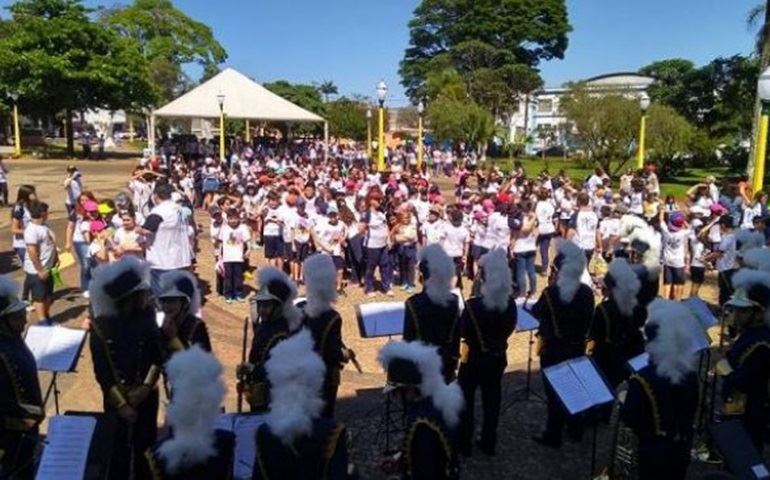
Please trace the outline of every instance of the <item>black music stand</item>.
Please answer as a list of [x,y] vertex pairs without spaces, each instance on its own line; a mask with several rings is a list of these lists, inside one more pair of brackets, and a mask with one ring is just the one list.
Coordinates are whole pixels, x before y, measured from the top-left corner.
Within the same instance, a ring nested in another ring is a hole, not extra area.
[[503,412],[519,401],[532,401],[531,396],[535,397],[536,401],[544,402],[545,398],[539,393],[531,390],[531,382],[533,358],[535,339],[535,333],[539,327],[539,323],[530,312],[529,308],[534,304],[534,300],[527,302],[526,306],[521,302],[517,301],[517,323],[515,332],[528,333],[528,351],[526,372],[525,387],[514,389],[512,400],[503,408]]

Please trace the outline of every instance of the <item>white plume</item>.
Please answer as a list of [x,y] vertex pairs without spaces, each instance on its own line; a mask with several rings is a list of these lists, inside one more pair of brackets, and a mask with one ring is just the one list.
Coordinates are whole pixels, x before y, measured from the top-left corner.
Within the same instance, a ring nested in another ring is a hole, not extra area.
[[[766,307],[770,304],[770,298],[756,299],[755,295],[751,295],[752,288],[756,286],[763,286],[770,290],[770,273],[763,271],[752,270],[744,268],[735,273],[732,279],[732,285],[734,289],[743,289],[753,300],[757,301]],[[764,317],[766,324],[770,327],[770,308],[765,308]]]
[[481,289],[482,302],[486,308],[490,310],[503,312],[507,309],[513,292],[511,273],[506,252],[500,248],[494,248],[479,259],[479,266],[483,269],[484,279]]
[[171,270],[163,273],[160,278],[159,282],[160,290],[163,291],[167,290],[185,281],[189,282],[193,285],[194,289],[193,297],[191,298],[188,312],[194,315],[197,315],[201,308],[201,297],[199,288],[198,279],[190,272],[182,270]]
[[313,255],[306,259],[303,265],[303,273],[306,284],[306,303],[304,308],[305,312],[309,317],[313,318],[331,309],[331,304],[336,301],[337,297],[336,286],[337,288],[337,272],[332,258],[326,254],[320,253]]
[[626,317],[631,316],[638,302],[637,295],[641,288],[641,282],[625,258],[616,258],[609,265],[608,273],[614,281],[614,285],[611,290],[612,297],[621,313]]
[[657,335],[652,341],[647,343],[646,349],[656,367],[657,374],[668,379],[674,384],[678,384],[686,374],[696,370],[696,356],[693,352],[693,340],[692,335],[700,330],[700,326],[686,305],[681,302],[659,299],[652,301],[648,307],[648,315],[647,324],[657,325]]
[[298,329],[302,322],[302,311],[293,303],[297,296],[297,288],[293,281],[282,271],[274,267],[265,267],[259,270],[257,279],[258,287],[276,281],[280,282],[287,286],[290,292],[288,298],[282,303],[282,312],[288,323],[290,331],[294,331]]
[[635,228],[628,238],[631,243],[637,241],[648,245],[649,247],[647,251],[642,254],[642,262],[648,270],[650,280],[658,278],[661,267],[661,238],[649,227],[644,228]]
[[150,286],[150,269],[149,264],[144,261],[133,256],[125,256],[118,261],[113,263],[101,265],[95,269],[92,275],[92,279],[89,285],[90,301],[94,318],[99,318],[105,316],[112,316],[117,314],[116,304],[116,300],[106,293],[105,288],[120,276],[129,271],[133,271],[142,278],[146,287]]
[[745,229],[740,229],[735,232],[736,243],[738,250],[737,254],[741,256],[753,249],[765,247],[765,238],[763,233]]
[[446,423],[452,429],[459,424],[461,412],[464,406],[464,398],[461,389],[456,381],[446,385],[441,370],[441,359],[438,353],[437,347],[427,345],[421,342],[389,342],[379,351],[378,360],[386,371],[391,361],[396,358],[408,360],[416,364],[421,375],[422,379],[420,387],[421,394],[426,397],[430,397],[435,408],[440,411]]
[[419,263],[426,262],[429,274],[428,278],[425,282],[425,292],[432,302],[442,306],[448,305],[453,296],[451,290],[453,281],[455,274],[455,266],[452,260],[447,254],[441,245],[437,244],[430,244],[421,250],[419,257]]
[[570,303],[575,296],[582,282],[582,277],[586,268],[586,258],[582,249],[573,242],[569,241],[562,241],[558,247],[558,251],[557,255],[561,255],[563,259],[558,272],[557,284],[560,300],[564,303]]
[[166,412],[166,422],[172,428],[173,436],[159,447],[159,456],[164,459],[169,473],[173,474],[178,471],[201,464],[216,453],[214,427],[225,393],[225,387],[221,378],[222,366],[213,355],[203,350],[195,344],[191,348],[175,353],[166,365],[165,372],[173,394]]
[[640,217],[636,215],[630,214],[626,214],[621,217],[621,225],[619,234],[621,238],[630,236],[634,230],[639,229],[650,229],[649,224],[645,220]]
[[276,345],[271,351],[265,367],[270,385],[270,410],[266,417],[266,422],[273,434],[280,438],[285,445],[292,446],[297,438],[312,434],[313,420],[319,417],[324,406],[321,394],[326,368],[324,362],[313,349],[313,341],[310,331],[303,328],[300,332]]
[[768,272],[770,272],[770,249],[763,247],[757,247],[749,249],[743,253],[742,257],[743,263],[747,268]]

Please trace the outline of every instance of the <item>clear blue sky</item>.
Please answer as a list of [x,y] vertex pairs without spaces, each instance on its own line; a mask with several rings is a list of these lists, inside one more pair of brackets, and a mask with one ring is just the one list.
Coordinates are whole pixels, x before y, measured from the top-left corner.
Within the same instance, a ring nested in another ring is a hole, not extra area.
[[[333,80],[344,94],[374,95],[374,86],[382,77],[391,89],[390,103],[401,106],[407,102],[399,83],[398,66],[408,42],[407,23],[418,0],[175,0],[177,6],[193,17],[212,26],[217,37],[229,53],[227,64],[261,81],[284,79],[294,82]],[[619,71],[635,70],[653,61],[673,57],[684,57],[702,65],[716,56],[751,52],[754,34],[746,25],[747,12],[758,0],[568,0],[570,20],[574,28],[564,60],[541,64],[542,75],[547,85],[557,86],[564,82]],[[110,0],[87,0],[88,5],[111,4]],[[0,0],[2,7],[11,4],[11,0]]]

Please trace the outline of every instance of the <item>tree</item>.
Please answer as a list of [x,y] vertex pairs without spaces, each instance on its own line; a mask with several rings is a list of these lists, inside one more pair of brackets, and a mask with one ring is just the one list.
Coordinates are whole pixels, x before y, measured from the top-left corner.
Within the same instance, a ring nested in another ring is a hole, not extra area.
[[[764,71],[770,64],[770,0],[765,0],[764,2],[755,6],[748,14],[747,21],[749,27],[755,27],[759,25],[756,41],[756,52],[759,57],[759,71]],[[761,115],[761,103],[759,98],[755,95],[753,113],[751,149],[746,170],[749,176],[753,175],[755,156],[755,149],[757,144],[759,119]]]
[[318,88],[320,92],[324,97],[324,101],[328,103],[331,95],[338,95],[338,87],[331,81],[323,81]]
[[459,142],[463,141],[469,144],[475,145],[479,152],[483,154],[483,147],[493,136],[495,132],[494,119],[484,108],[467,99],[463,100],[448,98],[440,98],[428,105],[428,120],[434,136],[438,141],[450,141]]
[[684,59],[675,58],[655,62],[640,69],[641,74],[657,79],[648,89],[648,93],[653,103],[660,103],[671,106],[682,115],[688,115],[692,113],[692,96],[687,82],[696,75],[696,69],[692,61]]
[[696,129],[670,106],[659,104],[654,104],[649,108],[647,123],[647,137],[646,141],[647,157],[656,161],[662,168],[662,174],[666,176],[681,173],[685,166],[684,161],[685,155],[691,151],[696,137]]
[[329,132],[331,136],[339,138],[345,138],[360,141],[366,139],[367,131],[367,126],[366,111],[368,107],[366,103],[343,97],[334,101],[327,103],[326,108],[326,118],[329,124]]
[[323,101],[321,94],[318,88],[312,85],[300,84],[292,84],[284,80],[280,80],[270,83],[264,83],[263,86],[272,92],[303,108],[324,117],[326,108]]
[[607,172],[612,172],[611,167],[613,159],[619,161],[618,170],[630,159],[630,147],[637,134],[640,118],[639,102],[620,92],[593,92],[581,83],[572,86],[569,92],[562,97],[560,105],[561,110],[578,131],[577,136],[581,141],[590,157],[594,160]]
[[139,43],[143,55],[150,63],[155,76],[159,96],[162,101],[170,101],[186,90],[191,83],[182,70],[182,65],[194,63],[202,67],[205,75],[210,77],[227,58],[227,53],[214,36],[210,27],[191,18],[174,6],[171,0],[134,0],[133,5],[104,9],[100,13],[100,20],[124,38],[129,38]]
[[10,91],[19,93],[22,112],[52,115],[64,110],[68,124],[67,148],[70,156],[74,149],[71,120],[73,111],[98,108],[135,110],[151,105],[156,99],[150,80],[150,70],[137,45],[133,40],[121,37],[89,19],[90,11],[78,0],[21,0],[8,7],[13,19],[4,24],[0,38],[0,48],[4,53],[0,58],[0,91]]

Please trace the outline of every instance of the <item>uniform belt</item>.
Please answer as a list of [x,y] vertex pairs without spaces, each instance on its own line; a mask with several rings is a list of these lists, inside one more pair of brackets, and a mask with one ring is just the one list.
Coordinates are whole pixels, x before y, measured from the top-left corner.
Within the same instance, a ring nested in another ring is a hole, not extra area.
[[10,431],[21,432],[25,432],[30,430],[34,428],[39,424],[39,420],[29,418],[7,417],[2,417],[2,425],[5,430]]

